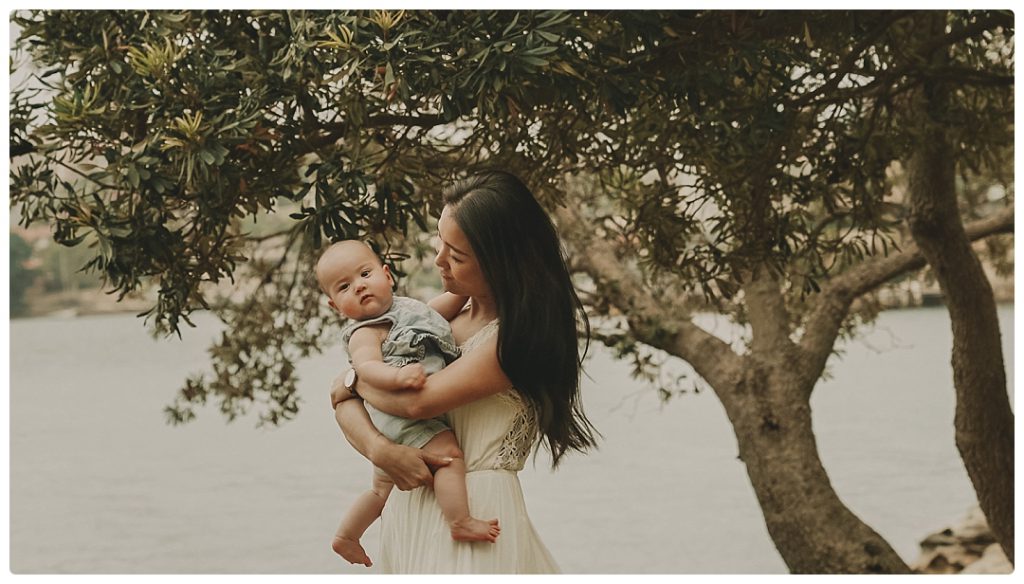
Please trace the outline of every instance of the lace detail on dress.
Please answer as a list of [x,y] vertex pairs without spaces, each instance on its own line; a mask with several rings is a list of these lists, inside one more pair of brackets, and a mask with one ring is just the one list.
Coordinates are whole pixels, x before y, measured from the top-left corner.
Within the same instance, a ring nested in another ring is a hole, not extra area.
[[504,438],[497,455],[494,466],[495,469],[500,469],[518,471],[523,469],[538,431],[536,411],[532,404],[527,402],[520,393],[513,388],[499,394],[500,398],[509,402],[511,406],[517,410],[508,433]]
[[489,338],[493,332],[497,331],[498,325],[498,320],[494,319],[475,333],[460,346],[462,354],[464,354],[472,350],[481,344]]
[[[517,471],[522,470],[538,433],[538,423],[535,407],[513,387],[493,397],[503,402],[515,412],[508,432],[503,439],[495,460],[491,468],[496,469]],[[498,330],[498,320],[496,319],[486,325],[464,342],[461,346],[462,354],[465,354],[489,339]]]

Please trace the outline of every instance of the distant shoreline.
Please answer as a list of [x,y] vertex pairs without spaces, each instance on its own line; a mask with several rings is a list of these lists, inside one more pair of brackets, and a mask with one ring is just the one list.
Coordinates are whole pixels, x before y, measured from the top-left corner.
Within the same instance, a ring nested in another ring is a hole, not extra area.
[[138,313],[144,312],[155,306],[155,299],[128,296],[118,302],[116,293],[108,293],[98,288],[92,288],[76,291],[45,293],[28,293],[25,297],[26,311],[18,316],[12,315],[10,319],[34,318],[52,316],[88,316],[105,314]]
[[[55,316],[66,316],[70,317],[133,313],[137,315],[154,307],[156,299],[137,296],[129,296],[118,302],[116,294],[111,294],[97,288],[68,292],[44,293],[28,293],[25,298],[27,310],[23,314],[11,316],[11,320]],[[921,303],[913,304],[906,302],[883,302],[883,310],[892,310],[914,308],[930,308],[943,305],[942,298],[939,294],[929,294],[921,298]],[[1014,300],[1012,290],[996,291],[996,304],[1013,304]]]

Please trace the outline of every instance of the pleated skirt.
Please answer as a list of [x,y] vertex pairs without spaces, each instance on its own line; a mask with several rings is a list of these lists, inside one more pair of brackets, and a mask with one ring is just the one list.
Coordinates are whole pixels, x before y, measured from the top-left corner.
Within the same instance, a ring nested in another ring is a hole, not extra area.
[[521,486],[516,472],[503,470],[482,470],[467,473],[467,488],[471,515],[481,520],[498,519],[501,532],[496,542],[459,542],[453,541],[432,489],[425,487],[406,492],[393,490],[382,514],[381,550],[375,563],[383,573],[404,574],[524,574],[557,573],[559,568],[536,532],[528,516]]

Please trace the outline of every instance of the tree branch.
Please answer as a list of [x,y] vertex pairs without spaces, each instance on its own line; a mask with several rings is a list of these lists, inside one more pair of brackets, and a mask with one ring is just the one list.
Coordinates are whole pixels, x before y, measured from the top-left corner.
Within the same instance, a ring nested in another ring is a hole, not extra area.
[[853,67],[862,54],[866,50],[873,44],[896,22],[909,14],[909,11],[894,11],[885,20],[880,23],[846,54],[840,64],[831,73],[831,77],[825,84],[811,92],[803,95],[792,103],[795,107],[801,107],[814,101],[817,96],[834,91],[846,76],[852,71]]
[[576,208],[568,206],[558,208],[554,213],[564,240],[572,247],[574,264],[606,291],[605,297],[626,316],[631,329],[640,341],[685,360],[718,392],[730,385],[727,381],[728,372],[737,370],[741,357],[734,353],[727,343],[696,325],[689,318],[681,317],[653,296],[652,290],[642,287],[643,280],[636,271],[628,269],[611,244],[594,233],[594,226],[583,220]]
[[959,84],[993,86],[1013,86],[1015,79],[1013,75],[1000,75],[966,67],[946,66],[948,67],[932,67],[920,70],[920,76],[926,79],[947,81]]
[[63,160],[50,158],[50,159],[68,170],[105,189],[116,191],[120,188],[118,186],[106,184],[86,174],[73,166],[66,163]]
[[936,38],[930,42],[921,46],[917,52],[922,55],[929,55],[935,50],[953,45],[961,41],[997,27],[1002,27],[1008,30],[1013,30],[1014,25],[1012,12],[995,11],[984,18],[947,34]]
[[373,127],[400,126],[429,128],[446,122],[440,114],[403,115],[393,114],[380,114],[371,117],[367,120],[366,127]]
[[[448,122],[440,114],[405,115],[393,114],[379,114],[368,118],[362,126],[364,128],[377,128],[395,126],[429,128]],[[325,132],[310,140],[310,144],[316,148],[322,147],[332,143],[343,137],[350,127],[350,122],[343,121],[324,124],[320,128]]]
[[247,236],[247,240],[259,243],[262,243],[268,240],[273,239],[284,236],[289,235],[292,229],[290,228],[259,236],[249,235]]
[[22,140],[16,141],[13,135],[10,140],[10,157],[13,158],[33,153],[37,150],[35,145],[30,142]]
[[[911,271],[919,269],[925,265],[925,261],[916,244],[911,244],[903,252],[864,263],[838,276],[836,280],[841,281],[841,286],[850,289],[854,298],[870,291],[887,281]],[[965,225],[965,230],[969,239],[973,241],[1001,233],[1012,233],[1014,229],[1014,207],[1010,206],[990,216]]]
[[[831,352],[841,326],[849,311],[850,306],[855,299],[892,279],[925,266],[925,260],[916,244],[911,243],[902,252],[868,261],[846,271],[832,279],[823,287],[805,322],[805,332],[799,346],[805,355],[804,365],[806,374],[819,377]],[[973,222],[964,227],[968,237],[972,242],[997,234],[1014,232],[1014,207],[1010,206],[996,214]]]

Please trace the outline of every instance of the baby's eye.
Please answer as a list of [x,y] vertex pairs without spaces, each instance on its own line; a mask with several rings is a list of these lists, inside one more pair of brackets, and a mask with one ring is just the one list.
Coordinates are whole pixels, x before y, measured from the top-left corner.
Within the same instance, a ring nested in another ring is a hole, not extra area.
[[362,277],[367,277],[370,275],[370,271],[368,270],[364,270],[361,274]]
[[344,291],[348,289],[349,285],[347,284],[343,284],[339,287],[339,291]]

